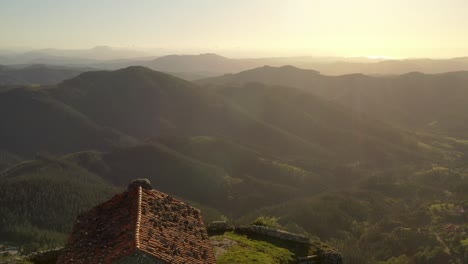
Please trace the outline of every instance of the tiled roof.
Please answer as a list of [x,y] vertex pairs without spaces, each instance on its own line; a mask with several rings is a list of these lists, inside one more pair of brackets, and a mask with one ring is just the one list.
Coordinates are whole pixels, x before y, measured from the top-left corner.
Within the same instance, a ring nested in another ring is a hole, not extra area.
[[72,233],[69,238],[67,245],[59,259],[58,263],[111,263],[116,260],[135,252],[136,246],[135,231],[138,215],[138,191],[134,191],[123,193],[115,196],[110,200],[79,216]]
[[208,235],[199,210],[192,207],[159,191],[136,186],[121,194],[115,196],[110,200],[79,216],[78,220],[64,250],[57,263],[97,263],[108,264],[138,252],[143,253],[156,259],[171,264],[212,264],[216,263]]

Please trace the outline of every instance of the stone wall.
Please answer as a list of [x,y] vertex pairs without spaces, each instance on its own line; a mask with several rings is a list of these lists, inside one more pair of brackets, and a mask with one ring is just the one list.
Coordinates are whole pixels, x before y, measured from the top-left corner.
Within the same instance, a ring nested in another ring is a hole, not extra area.
[[27,256],[27,260],[34,263],[35,264],[54,264],[58,261],[57,260],[63,249],[64,248],[59,248],[55,249],[51,249],[53,250],[35,252]]
[[235,227],[223,221],[216,221],[208,226],[208,232],[212,235],[221,234],[227,232],[233,232],[251,237],[255,239],[264,240],[283,247],[285,246],[294,252],[297,257],[296,263],[301,264],[343,264],[343,259],[339,252],[335,249],[320,242],[313,242],[306,236],[285,231],[256,225],[244,226]]
[[239,233],[248,234],[259,235],[291,242],[308,245],[310,244],[309,238],[303,235],[292,233],[285,231],[266,227],[262,226],[253,225],[249,226],[243,226],[235,228],[235,232]]
[[233,225],[229,224],[225,221],[214,221],[209,225],[207,227],[207,231],[209,235],[215,235],[222,234],[226,232],[230,232],[235,230],[235,228]]

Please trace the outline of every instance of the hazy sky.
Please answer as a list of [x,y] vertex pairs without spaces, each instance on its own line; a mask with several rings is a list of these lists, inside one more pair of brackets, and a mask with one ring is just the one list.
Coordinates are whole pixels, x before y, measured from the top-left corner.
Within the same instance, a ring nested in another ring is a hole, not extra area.
[[0,0],[0,48],[24,47],[39,48],[88,48],[98,45],[144,48],[162,48],[174,50],[221,51],[263,55],[300,55],[380,56],[403,57],[441,57],[468,56],[468,0],[462,0]]

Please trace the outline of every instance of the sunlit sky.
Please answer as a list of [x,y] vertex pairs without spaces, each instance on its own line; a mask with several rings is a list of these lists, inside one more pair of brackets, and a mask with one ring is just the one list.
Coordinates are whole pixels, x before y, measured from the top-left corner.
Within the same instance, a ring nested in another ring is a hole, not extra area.
[[307,55],[324,56],[374,56],[397,57],[445,57],[468,56],[468,0],[462,0],[231,0],[0,0],[0,49],[23,48],[52,48],[75,49],[88,48],[98,45],[134,48],[162,48],[172,50],[233,53],[263,56]]

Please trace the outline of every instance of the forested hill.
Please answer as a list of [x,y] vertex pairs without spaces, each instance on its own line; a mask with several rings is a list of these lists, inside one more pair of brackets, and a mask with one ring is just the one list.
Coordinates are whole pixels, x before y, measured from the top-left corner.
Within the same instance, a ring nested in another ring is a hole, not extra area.
[[253,82],[299,88],[329,101],[335,102],[355,111],[360,112],[380,120],[397,124],[412,129],[424,130],[434,133],[457,137],[466,137],[468,129],[468,110],[468,72],[461,71],[438,74],[426,74],[415,72],[402,75],[375,77],[358,74],[354,74],[339,76],[326,76],[312,70],[300,69],[292,66],[274,67],[268,66],[233,74],[201,80],[198,83],[217,85],[241,86],[246,83]]
[[[38,115],[33,123],[25,117],[21,118],[5,119],[3,131],[26,131],[36,130],[38,138],[43,135],[40,129],[48,128],[51,134],[58,133],[52,138],[57,146],[55,152],[68,145],[84,144],[89,146],[70,146],[67,151],[91,148],[104,149],[103,143],[113,146],[131,144],[132,138],[141,139],[163,135],[196,136],[200,135],[222,137],[276,154],[295,156],[312,156],[316,159],[342,159],[349,162],[381,163],[389,160],[408,159],[425,159],[425,149],[418,149],[417,140],[410,134],[356,112],[347,109],[296,89],[262,86],[250,86],[240,89],[233,87],[214,92],[189,82],[141,67],[132,67],[112,72],[102,71],[85,73],[55,86],[37,90],[17,89],[0,94],[0,100],[7,102],[1,106],[10,112],[28,116]],[[14,153],[27,153],[27,144],[22,146],[15,144],[4,149]],[[84,138],[91,134],[96,135],[94,140],[73,140],[72,137]],[[36,152],[40,149],[32,142],[29,154]],[[14,100],[25,103],[26,107],[22,107],[17,103],[6,104]],[[64,125],[72,120],[76,120],[77,124]],[[52,106],[58,109],[46,114]],[[65,122],[52,122],[61,117]],[[63,127],[71,132],[61,131]]]
[[29,88],[16,88],[0,93],[0,117],[2,121],[0,125],[0,149],[24,157],[30,157],[39,152],[64,153],[87,149],[109,149],[114,146],[135,144],[136,140],[109,127],[100,126],[78,111],[52,97],[45,90]]

